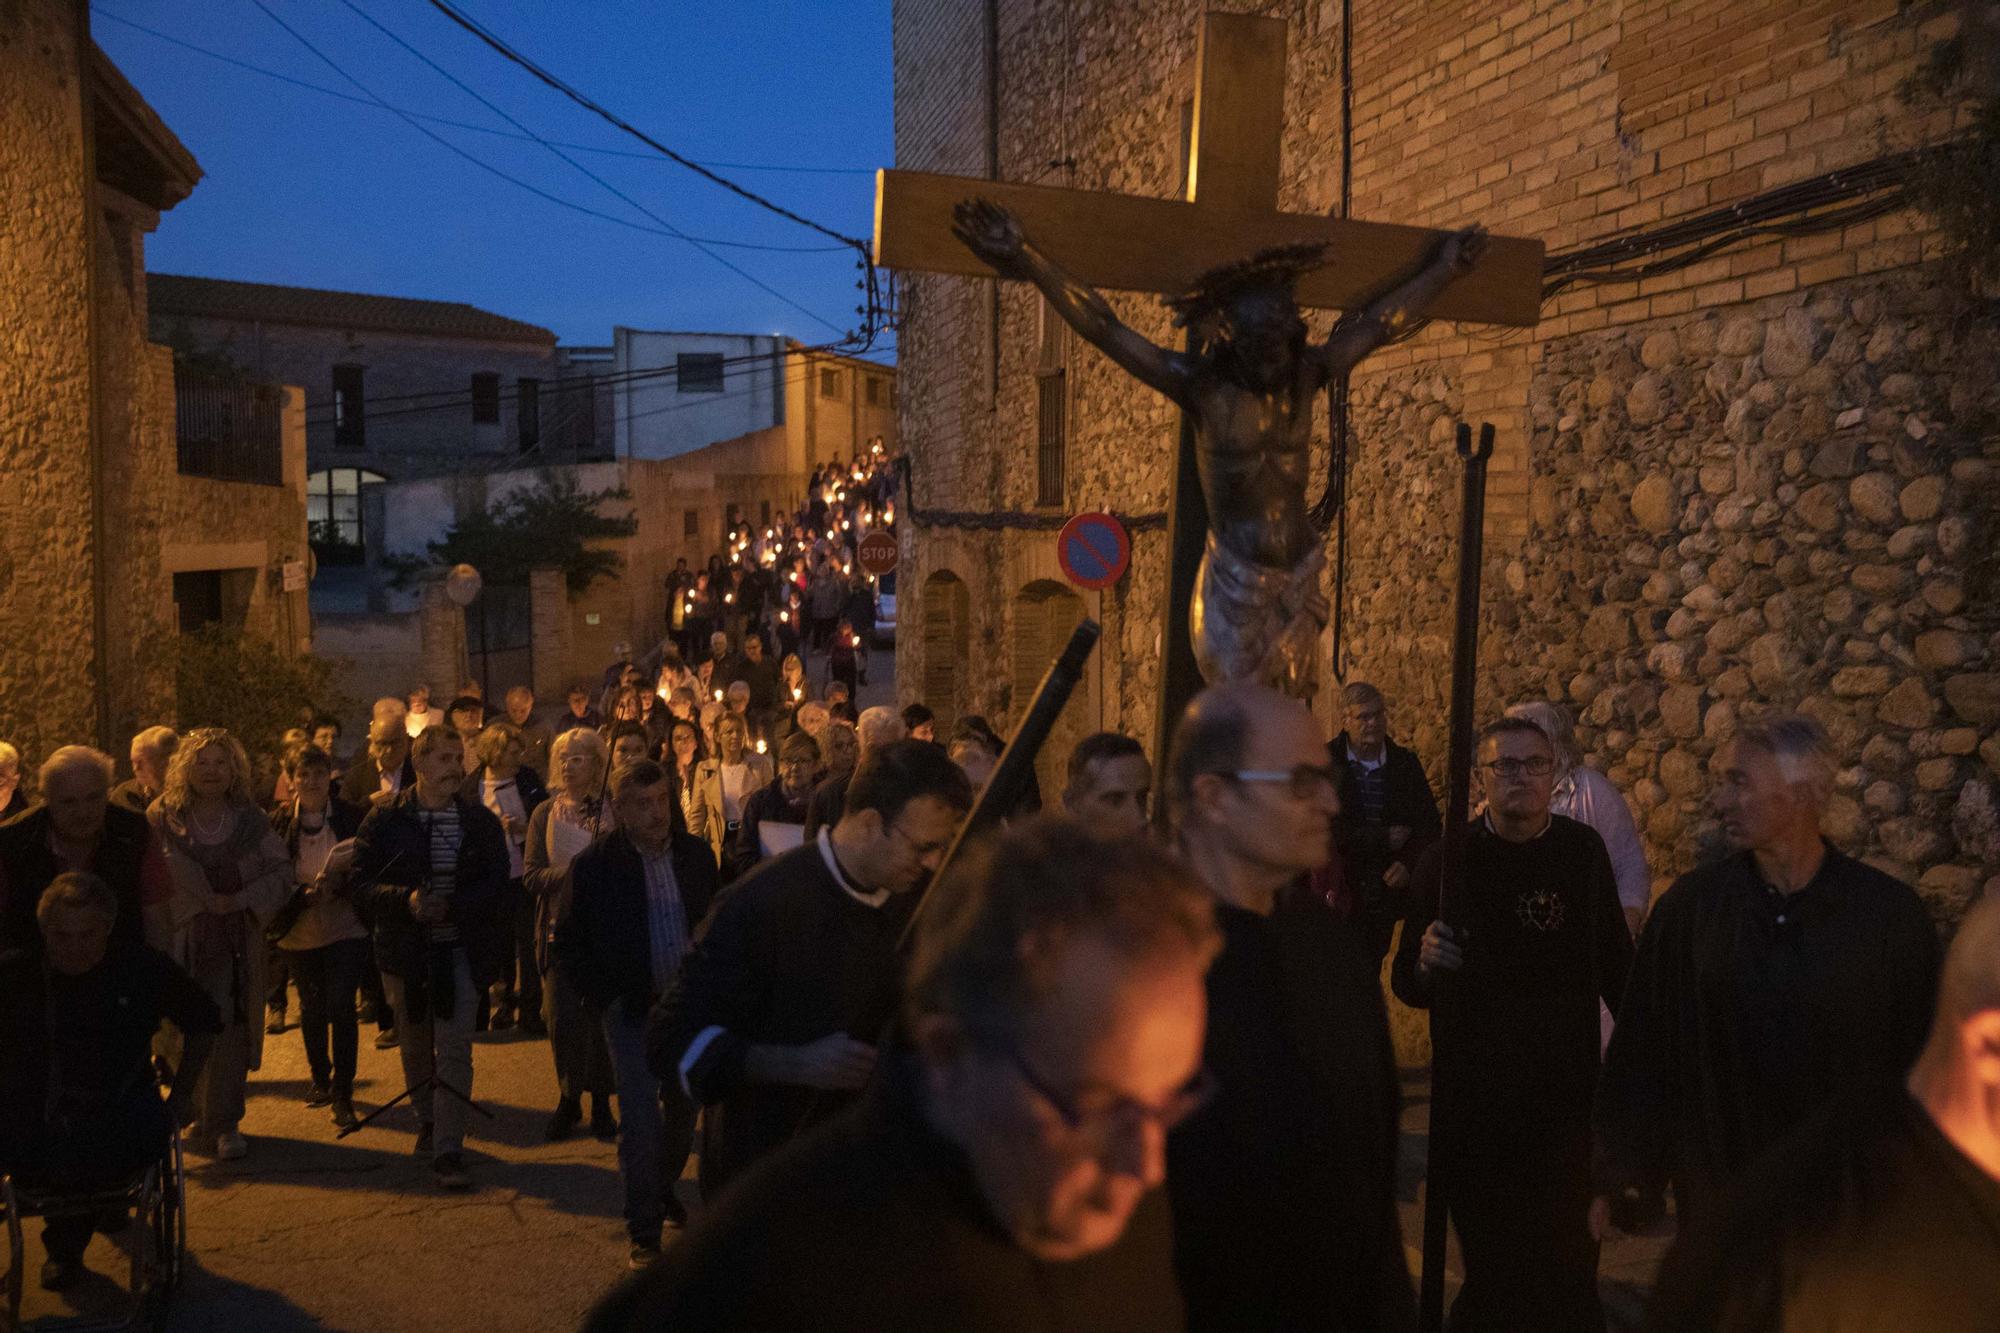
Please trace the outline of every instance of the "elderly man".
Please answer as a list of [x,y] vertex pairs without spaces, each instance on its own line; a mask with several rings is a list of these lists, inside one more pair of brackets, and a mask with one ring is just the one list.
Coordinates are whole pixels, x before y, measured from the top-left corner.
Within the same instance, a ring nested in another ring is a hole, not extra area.
[[493,981],[507,946],[500,912],[510,867],[505,835],[498,819],[480,804],[463,796],[463,743],[453,729],[433,725],[412,743],[417,782],[370,812],[357,833],[353,868],[355,905],[372,924],[376,959],[400,1026],[400,1052],[407,1088],[429,1080],[446,1085],[413,1096],[419,1123],[415,1152],[431,1156],[434,1173],[441,1187],[464,1190],[472,1184],[463,1160],[463,1139],[473,1075],[471,1039],[479,990]]
[[370,724],[366,750],[347,771],[340,783],[341,798],[364,808],[387,803],[415,783],[415,771],[410,757],[411,741],[402,721],[390,718],[378,718]]
[[1633,955],[1610,860],[1600,836],[1586,824],[1551,813],[1557,763],[1552,742],[1534,722],[1509,716],[1484,727],[1475,748],[1487,809],[1467,830],[1462,885],[1439,919],[1442,856],[1435,846],[1419,862],[1391,978],[1399,999],[1430,1011],[1433,1073],[1429,1186],[1446,1202],[1461,1242],[1465,1278],[1451,1314],[1454,1330],[1503,1332],[1532,1327],[1554,1333],[1599,1333],[1605,1325],[1596,1286],[1598,1245],[1591,1232],[1591,1109],[1599,1058],[1598,1004],[1618,1005]]
[[775,1157],[723,1198],[643,1280],[613,1295],[588,1323],[591,1333],[646,1329],[773,1330],[887,1329],[968,1333],[1057,1328],[1166,1333],[1182,1327],[1161,1184],[1164,1134],[1202,1103],[1203,969],[1215,951],[1215,932],[1202,889],[1170,855],[1141,843],[1105,844],[1052,819],[1011,831],[991,852],[960,864],[923,918],[901,1008],[907,1041],[885,1054],[883,1074],[853,1110]]
[[899,711],[885,706],[876,706],[863,711],[853,727],[859,747],[855,765],[842,774],[834,762],[833,750],[829,749],[829,774],[815,789],[808,803],[803,836],[810,841],[819,831],[839,818],[844,807],[846,792],[852,775],[871,753],[887,745],[907,739]]
[[1192,1329],[1401,1329],[1414,1319],[1394,1199],[1398,1089],[1375,959],[1357,924],[1328,911],[1305,879],[1330,856],[1330,825],[1339,807],[1323,729],[1304,705],[1262,685],[1238,684],[1207,689],[1192,701],[1176,729],[1167,770],[1167,793],[1180,852],[1213,895],[1225,945],[1207,978],[1210,1018],[1205,1060],[1220,1089],[1215,1101],[1181,1128],[1167,1145],[1177,1264]]
[[1748,1178],[1723,1224],[1704,1236],[1684,1237],[1669,1255],[1648,1314],[1650,1327],[1666,1330],[1840,1329],[1863,1333],[1991,1329],[2000,1310],[2000,897],[1988,894],[1962,922],[1944,963],[1937,1006],[1926,1044],[1905,1081],[1833,1104],[1784,1140]]
[[1721,755],[1714,804],[1736,853],[1684,875],[1657,900],[1646,923],[1600,1083],[1596,1116],[1599,1200],[1592,1215],[1603,1230],[1620,1199],[1642,1215],[1670,1180],[1683,1233],[1715,1224],[1731,1187],[1784,1134],[1840,1094],[1893,1084],[1907,1072],[1929,1029],[1940,952],[1935,929],[1919,898],[1906,885],[1833,849],[1820,833],[1820,815],[1832,788],[1836,763],[1823,729],[1810,718],[1793,714],[1745,721]]
[[546,781],[549,777],[549,752],[556,732],[536,716],[536,698],[529,686],[517,685],[507,691],[504,701],[507,721],[518,730],[525,746],[525,764],[539,777]]
[[[93,873],[65,872],[39,893],[35,913],[39,936],[32,946],[0,951],[0,1170],[18,1174],[25,1186],[78,1193],[121,1183],[161,1155],[175,1126],[191,1119],[192,1092],[222,1019],[213,1000],[169,958],[117,931],[118,896]],[[45,1218],[42,1287],[60,1291],[77,1281],[90,1237],[106,1220],[88,1213]],[[171,1021],[182,1037],[171,1095],[164,1104],[155,1092],[151,1064],[153,1039],[163,1020]],[[123,1229],[123,1215],[108,1230]]]
[[875,1063],[874,1036],[893,1015],[897,976],[896,943],[914,905],[913,891],[939,863],[972,799],[963,776],[935,746],[900,740],[874,749],[855,773],[840,820],[805,845],[759,866],[721,898],[698,936],[678,979],[652,1015],[649,1045],[653,1069],[662,1079],[675,1079],[709,1110],[701,1162],[701,1187],[706,1198],[807,1125],[837,1110],[865,1083]]
[[687,1216],[674,1191],[691,1149],[696,1112],[675,1078],[658,1078],[647,1063],[646,1022],[655,1000],[673,982],[694,931],[718,890],[717,868],[706,841],[675,826],[675,790],[667,772],[656,762],[644,759],[619,767],[610,778],[615,830],[577,855],[570,868],[571,889],[561,897],[551,948],[554,962],[600,1015],[612,1063],[622,1121],[618,1151],[630,1243],[629,1266],[640,1269],[658,1257],[664,1222],[684,1223]]
[[1114,839],[1140,834],[1146,826],[1153,778],[1152,769],[1140,742],[1116,732],[1101,732],[1085,737],[1072,752],[1067,765],[1067,782],[1062,797],[1063,809],[1089,831],[1103,838]]
[[172,879],[165,857],[144,815],[109,803],[113,763],[108,756],[86,746],[64,746],[51,754],[38,771],[42,803],[0,826],[0,947],[29,945],[38,937],[34,914],[42,893],[60,873],[89,871],[109,885],[118,905],[117,931],[122,941],[164,948],[174,929],[171,917]]
[[167,764],[178,744],[179,737],[172,729],[164,726],[152,726],[137,733],[130,742],[129,757],[133,776],[113,788],[109,797],[115,805],[142,815],[164,789]]
[[1441,816],[1429,782],[1417,755],[1389,739],[1386,701],[1377,686],[1358,680],[1342,689],[1346,729],[1331,742],[1329,752],[1340,781],[1341,811],[1335,825],[1335,842],[1340,858],[1341,890],[1348,913],[1363,922],[1377,958],[1386,954],[1398,920],[1403,916],[1412,871],[1422,853],[1441,833]]

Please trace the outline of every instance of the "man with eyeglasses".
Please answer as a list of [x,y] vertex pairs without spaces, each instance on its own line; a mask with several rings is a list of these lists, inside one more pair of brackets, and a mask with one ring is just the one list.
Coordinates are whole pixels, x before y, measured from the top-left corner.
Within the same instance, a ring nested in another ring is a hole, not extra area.
[[899,966],[895,947],[915,903],[914,891],[937,868],[972,800],[963,773],[934,744],[897,740],[873,749],[853,775],[840,819],[801,846],[760,865],[723,895],[703,923],[677,979],[653,1011],[647,1040],[651,1067],[706,1107],[700,1172],[703,1197],[710,1199],[745,1168],[848,1103],[874,1071],[880,1028],[893,1016]]
[[1598,999],[1617,1010],[1631,964],[1632,947],[1605,844],[1591,827],[1550,812],[1556,758],[1546,733],[1525,718],[1503,717],[1482,729],[1474,751],[1488,806],[1467,830],[1464,871],[1440,920],[1441,847],[1426,851],[1414,875],[1414,893],[1392,969],[1394,991],[1406,1004],[1430,1010],[1433,1078],[1429,1188],[1440,1190],[1460,1239],[1465,1278],[1451,1315],[1453,1329],[1597,1333],[1605,1327],[1595,1284],[1599,1248],[1589,1226],[1592,1095],[1599,1063]]
[[900,1004],[902,1037],[884,1054],[882,1075],[847,1113],[779,1153],[729,1191],[643,1279],[613,1295],[585,1325],[589,1333],[665,1328],[724,1333],[882,1329],[972,1333],[1061,1328],[1107,1333],[1173,1333],[1184,1325],[1162,1183],[1167,1133],[1202,1105],[1210,1082],[1203,1073],[1204,971],[1218,944],[1207,892],[1171,854],[1142,842],[1098,840],[1067,819],[1033,818],[956,864],[923,915]]
[[1214,898],[1224,946],[1206,981],[1210,1017],[1204,1058],[1220,1089],[1213,1102],[1174,1133],[1168,1148],[1177,1269],[1192,1330],[1400,1330],[1414,1325],[1414,1310],[1395,1208],[1398,1087],[1375,958],[1358,922],[1331,912],[1306,879],[1329,859],[1331,822],[1340,808],[1324,730],[1303,704],[1263,685],[1237,684],[1207,689],[1193,700],[1177,726],[1167,767],[1166,793],[1180,852]]

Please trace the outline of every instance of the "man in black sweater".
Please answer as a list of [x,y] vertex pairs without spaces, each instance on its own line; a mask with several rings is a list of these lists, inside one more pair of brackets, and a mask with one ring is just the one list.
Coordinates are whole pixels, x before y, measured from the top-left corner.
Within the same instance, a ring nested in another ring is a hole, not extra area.
[[665,770],[653,760],[641,760],[619,767],[610,778],[616,830],[577,855],[570,868],[570,888],[561,899],[551,947],[552,958],[601,1017],[615,1076],[622,1123],[618,1150],[633,1268],[643,1267],[657,1258],[664,1221],[685,1222],[685,1211],[673,1193],[691,1149],[696,1111],[675,1079],[658,1079],[648,1066],[645,1038],[647,1014],[678,972],[689,940],[717,893],[717,868],[707,841],[676,827],[674,786]]
[[744,1168],[847,1103],[874,1070],[879,1032],[894,1014],[898,969],[895,947],[915,901],[912,892],[939,863],[971,801],[963,775],[934,745],[901,740],[874,750],[856,771],[840,821],[794,851],[765,863],[724,893],[702,926],[675,984],[653,1012],[648,1039],[652,1068],[707,1108],[701,1165],[702,1195],[709,1200]]
[[1841,1329],[1859,1333],[1990,1329],[2000,1311],[2000,899],[1990,895],[1965,917],[1945,961],[1937,1011],[1926,1046],[1905,1083],[1831,1105],[1778,1145],[1749,1177],[1722,1225],[1683,1239],[1670,1252],[1648,1311],[1648,1327],[1663,1330]]
[[1429,1187],[1445,1200],[1460,1239],[1465,1277],[1450,1318],[1455,1331],[1597,1333],[1605,1327],[1596,1287],[1598,1244],[1591,1231],[1591,1115],[1599,1052],[1599,999],[1616,1010],[1633,952],[1607,852],[1594,829],[1550,812],[1556,760],[1548,737],[1531,722],[1505,716],[1482,730],[1475,752],[1488,807],[1467,831],[1463,885],[1439,913],[1440,849],[1433,846],[1420,862],[1391,978],[1403,1002],[1430,1010],[1433,1062]]
[[1335,823],[1335,842],[1341,862],[1342,885],[1349,911],[1362,922],[1378,959],[1386,954],[1398,919],[1403,915],[1413,871],[1423,851],[1440,836],[1442,822],[1434,795],[1417,755],[1388,739],[1386,702],[1376,685],[1356,680],[1342,690],[1346,728],[1328,747],[1333,767],[1339,776],[1341,809]]
[[1809,717],[1781,716],[1746,722],[1722,756],[1715,802],[1726,832],[1740,852],[1685,875],[1660,897],[1648,918],[1605,1062],[1597,1109],[1598,1222],[1608,1225],[1615,1200],[1650,1214],[1662,1183],[1672,1182],[1678,1225],[1685,1234],[1716,1222],[1732,1186],[1780,1137],[1839,1096],[1896,1085],[1910,1067],[1930,1025],[1939,954],[1936,931],[1918,896],[1904,884],[1835,850],[1820,834],[1820,813],[1832,789],[1836,764],[1823,729]]
[[1414,1325],[1414,1311],[1395,1209],[1394,1181],[1399,1093],[1375,958],[1357,922],[1330,911],[1304,880],[1330,857],[1329,828],[1338,805],[1323,729],[1301,704],[1261,685],[1232,685],[1203,691],[1180,720],[1167,766],[1166,793],[1182,853],[1213,895],[1225,945],[1206,979],[1210,1018],[1204,1058],[1220,1089],[1213,1103],[1174,1133],[1168,1148],[1177,1266],[1192,1330],[1402,1330]]
[[1204,967],[1217,945],[1204,889],[1167,853],[1143,843],[1095,841],[1070,822],[1050,819],[1010,830],[996,846],[958,862],[923,916],[901,1006],[901,1036],[861,1104],[747,1172],[643,1280],[614,1294],[587,1323],[590,1333],[667,1329],[772,1333],[1056,1333],[1175,1333],[1183,1326],[1162,1183],[1165,1133],[1200,1105],[1209,1082],[1201,1069]]

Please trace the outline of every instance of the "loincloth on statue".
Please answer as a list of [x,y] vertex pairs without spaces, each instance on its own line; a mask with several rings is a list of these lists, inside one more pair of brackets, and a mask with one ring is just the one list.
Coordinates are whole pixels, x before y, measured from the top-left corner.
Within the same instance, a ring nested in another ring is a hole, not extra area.
[[1190,632],[1195,655],[1204,679],[1212,684],[1243,680],[1261,681],[1301,699],[1310,695],[1317,679],[1318,639],[1327,622],[1330,607],[1320,585],[1326,557],[1317,544],[1291,569],[1261,565],[1224,548],[1209,532],[1190,611]]

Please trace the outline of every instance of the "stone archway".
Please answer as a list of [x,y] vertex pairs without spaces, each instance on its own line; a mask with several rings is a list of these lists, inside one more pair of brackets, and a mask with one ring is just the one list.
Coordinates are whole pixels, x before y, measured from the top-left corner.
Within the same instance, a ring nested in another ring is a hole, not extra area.
[[927,577],[921,590],[922,664],[918,698],[935,713],[937,733],[942,741],[959,714],[959,695],[970,669],[969,634],[969,592],[963,580],[949,570],[936,570]]
[[[1069,586],[1049,580],[1038,580],[1025,585],[1014,598],[1011,637],[1011,685],[1010,732],[1019,725],[1044,674],[1086,612],[1084,603]],[[1046,806],[1056,804],[1065,781],[1068,755],[1088,731],[1090,714],[1087,687],[1074,691],[1038,757],[1037,774]]]

